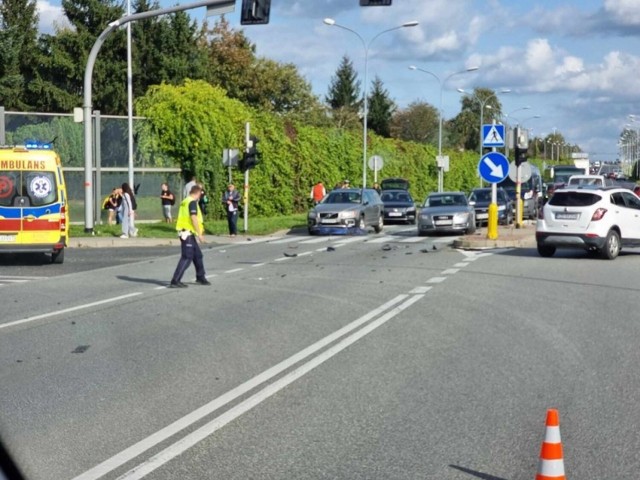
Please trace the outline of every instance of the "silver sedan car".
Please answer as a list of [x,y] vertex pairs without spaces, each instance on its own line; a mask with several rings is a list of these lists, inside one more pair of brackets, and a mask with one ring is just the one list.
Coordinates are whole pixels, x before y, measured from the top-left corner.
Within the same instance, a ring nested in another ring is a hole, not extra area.
[[471,234],[475,232],[476,224],[475,212],[473,206],[469,205],[466,195],[462,192],[443,192],[441,193],[433,193],[428,196],[418,214],[418,235],[425,235],[431,233],[439,232],[460,233]]
[[383,230],[384,205],[377,191],[373,189],[338,189],[332,191],[318,204],[311,209],[308,214],[308,230],[310,234],[321,234],[348,233],[354,229],[365,230],[371,226],[377,234]]

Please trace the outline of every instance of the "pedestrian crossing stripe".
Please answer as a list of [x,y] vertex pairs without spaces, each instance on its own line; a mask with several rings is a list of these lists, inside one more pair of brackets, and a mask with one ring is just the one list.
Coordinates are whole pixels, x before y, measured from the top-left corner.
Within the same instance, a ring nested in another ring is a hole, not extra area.
[[498,130],[495,125],[491,125],[491,127],[485,137],[483,141],[483,146],[503,146],[505,142],[501,134]]

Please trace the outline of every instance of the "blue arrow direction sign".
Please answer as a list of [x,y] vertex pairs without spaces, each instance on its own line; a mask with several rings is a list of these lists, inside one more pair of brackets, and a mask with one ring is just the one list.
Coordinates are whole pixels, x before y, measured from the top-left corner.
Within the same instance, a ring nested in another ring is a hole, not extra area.
[[482,179],[489,183],[500,183],[508,176],[509,170],[509,161],[504,155],[498,152],[489,152],[482,157],[478,165],[478,170]]
[[504,125],[496,124],[487,124],[482,127],[483,133],[482,137],[483,139],[483,147],[505,147],[505,130]]

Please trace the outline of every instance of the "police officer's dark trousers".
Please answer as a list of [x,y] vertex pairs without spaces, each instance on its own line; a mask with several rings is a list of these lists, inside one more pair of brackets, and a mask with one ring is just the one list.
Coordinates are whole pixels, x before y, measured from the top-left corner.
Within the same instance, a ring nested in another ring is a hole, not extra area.
[[189,235],[184,241],[181,237],[181,257],[172,278],[172,282],[180,282],[185,272],[193,261],[196,271],[196,279],[200,280],[205,278],[205,271],[203,261],[203,255],[194,235]]

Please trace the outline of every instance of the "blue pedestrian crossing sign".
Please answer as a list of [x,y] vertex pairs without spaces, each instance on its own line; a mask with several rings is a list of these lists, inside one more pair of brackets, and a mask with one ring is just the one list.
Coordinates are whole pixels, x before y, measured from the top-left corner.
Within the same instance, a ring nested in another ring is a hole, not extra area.
[[489,152],[482,157],[478,165],[478,171],[483,180],[489,183],[500,183],[509,175],[509,160],[502,154],[498,152]]
[[504,125],[494,124],[487,124],[483,126],[483,147],[505,147],[505,130]]

